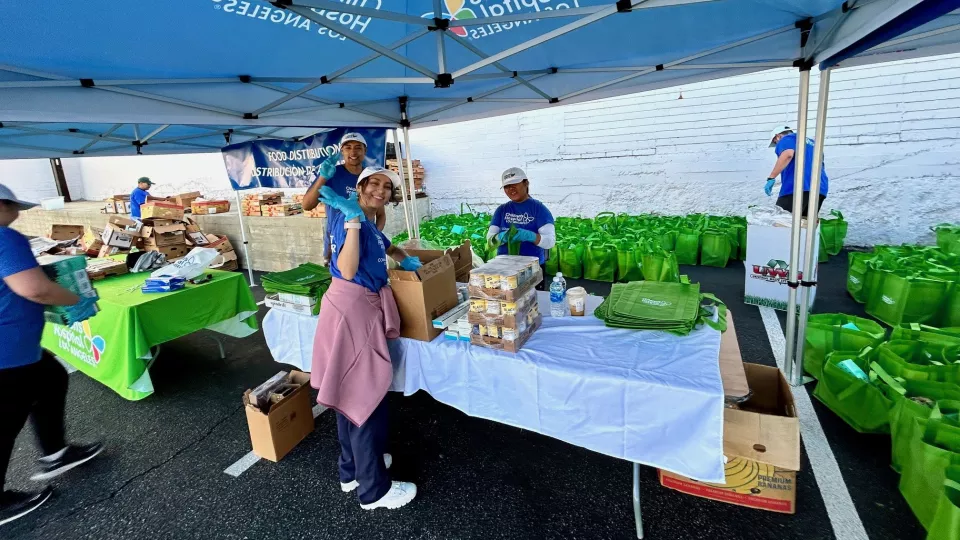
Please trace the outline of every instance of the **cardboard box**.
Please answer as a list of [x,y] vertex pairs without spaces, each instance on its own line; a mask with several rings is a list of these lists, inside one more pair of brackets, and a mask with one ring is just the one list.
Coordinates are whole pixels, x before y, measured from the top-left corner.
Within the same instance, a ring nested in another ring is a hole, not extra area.
[[190,208],[194,200],[202,197],[201,193],[197,191],[192,192],[182,193],[173,197],[174,201],[177,204],[185,208]]
[[100,251],[104,246],[102,239],[103,229],[92,227],[87,227],[81,241],[82,246],[85,250],[88,257],[97,257]]
[[221,254],[231,251],[235,251],[234,247],[226,236],[219,237],[209,233],[206,237],[208,244],[204,247],[216,249]]
[[[220,254],[222,258],[222,262],[215,264],[211,264],[210,268],[225,271],[235,271],[239,269],[239,264],[237,255],[235,251],[227,251]],[[214,259],[215,263],[218,259]]]
[[302,208],[300,204],[292,203],[285,204],[281,204],[265,205],[261,206],[262,215],[266,217],[283,217],[297,215],[302,213]]
[[188,245],[199,246],[206,246],[209,242],[205,235],[197,224],[190,219],[185,226],[185,241]]
[[134,220],[120,216],[113,216],[108,219],[107,228],[111,228],[117,231],[126,233],[135,236],[142,236],[142,231],[143,223],[139,221]]
[[286,293],[278,293],[278,299],[283,302],[286,302],[304,306],[313,306],[318,302],[317,298],[313,296],[308,296]]
[[158,226],[143,226],[144,246],[148,248],[153,247],[165,246],[185,243],[185,234],[186,228],[183,224],[177,223],[177,224]]
[[265,192],[245,196],[244,200],[258,201],[262,204],[278,204],[282,197],[282,192]]
[[158,202],[157,201],[144,203],[141,207],[141,215],[142,219],[151,218],[158,218],[176,220],[182,220],[185,212],[184,208],[174,203],[164,202]]
[[266,296],[264,302],[267,307],[274,308],[299,314],[299,315],[312,316],[319,314],[319,304],[307,305],[298,304],[281,300],[278,294],[274,294]]
[[293,371],[287,375],[287,383],[300,385],[297,389],[278,402],[272,404],[268,411],[264,411],[251,404],[249,400],[250,389],[244,395],[244,403],[250,436],[254,454],[262,458],[275,462],[279,461],[301,441],[314,430],[314,419],[312,413],[311,394],[309,385],[310,375],[297,371]]
[[405,249],[410,256],[415,256],[420,258],[421,262],[425,264],[441,257],[445,254],[449,255],[453,261],[456,281],[459,283],[467,283],[472,266],[473,256],[471,245],[469,240],[465,240],[459,247],[442,250],[429,250]]
[[312,210],[302,212],[305,217],[312,218],[326,218],[326,208],[324,204],[317,204],[319,205]]
[[754,364],[744,363],[752,396],[737,409],[724,408],[724,448],[726,479],[724,485],[700,482],[663,470],[658,471],[663,486],[692,495],[752,508],[791,514],[796,512],[796,473],[800,467],[800,446],[799,423],[790,386],[777,368]]
[[97,255],[97,258],[105,258],[110,257],[114,255],[121,254],[125,254],[129,252],[129,249],[125,249],[107,245],[103,245]]
[[59,241],[71,240],[82,237],[84,233],[84,227],[80,225],[52,224],[50,237],[52,240]]
[[111,227],[104,230],[101,240],[105,246],[115,247],[123,249],[129,249],[133,246],[135,237],[130,234],[123,232],[121,232]]
[[389,270],[388,274],[401,319],[401,336],[424,341],[431,341],[443,331],[432,327],[432,320],[458,305],[458,298],[453,261],[448,254],[437,259],[426,263],[419,270],[412,272],[397,269]]
[[[755,305],[771,307],[780,310],[786,310],[789,291],[788,287],[791,231],[789,227],[771,226],[747,225],[747,252],[745,262],[745,303]],[[798,279],[803,279],[806,257],[802,248]],[[811,287],[809,299],[810,307],[813,306],[816,294],[816,287]],[[800,246],[806,246],[806,228],[803,227],[800,238]],[[814,242],[813,258],[817,259],[819,252],[819,242]],[[816,274],[811,280],[816,281]]]
[[533,334],[542,324],[542,317],[538,314],[534,320],[520,336],[515,339],[503,339],[492,336],[482,336],[478,334],[470,334],[470,340],[471,344],[506,352],[515,353],[521,349]]
[[91,280],[98,280],[103,279],[109,276],[128,274],[129,270],[125,261],[106,258],[89,260],[86,269],[88,275]]
[[146,247],[146,251],[156,251],[164,254],[169,262],[183,257],[187,255],[191,248],[184,243],[178,244],[160,246],[152,246]]
[[192,202],[191,209],[192,213],[196,215],[206,214],[204,215],[224,213],[229,212],[231,206],[229,201],[223,200],[216,200],[212,201],[196,201]]

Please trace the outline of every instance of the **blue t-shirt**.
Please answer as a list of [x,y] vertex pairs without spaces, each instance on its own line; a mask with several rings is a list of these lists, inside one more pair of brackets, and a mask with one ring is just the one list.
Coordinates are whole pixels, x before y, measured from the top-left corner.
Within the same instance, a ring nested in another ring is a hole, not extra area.
[[[377,228],[375,223],[366,220],[361,222],[360,237],[360,252],[358,269],[353,279],[349,281],[363,286],[373,292],[377,292],[388,283],[386,250],[391,246],[389,239]],[[331,274],[337,278],[344,279],[338,267],[338,259],[340,250],[346,238],[347,232],[344,228],[344,215],[340,212],[336,212],[335,216],[328,217],[332,239],[332,255],[330,267]]]
[[37,267],[38,264],[31,251],[29,241],[20,233],[8,227],[0,227],[0,344],[0,369],[4,369],[23,366],[37,362],[40,358],[41,352],[40,342],[44,324],[44,307],[14,293],[3,280],[9,276]]
[[139,219],[141,216],[141,205],[147,201],[148,196],[148,192],[138,187],[133,190],[130,196],[130,207],[131,217]]
[[[525,202],[517,203],[511,201],[500,206],[495,212],[491,221],[491,226],[499,227],[501,232],[509,229],[511,225],[515,225],[518,229],[526,229],[537,233],[542,226],[555,223],[551,213],[542,203],[535,199],[529,197]],[[522,242],[520,249],[520,255],[538,257],[541,265],[546,261],[545,251],[534,243],[528,242]],[[508,254],[508,245],[504,243],[498,248],[498,254],[503,255]]]
[[[343,165],[338,165],[333,176],[326,181],[325,186],[328,186],[335,191],[337,195],[346,198],[356,191],[356,184],[360,174],[353,174]],[[330,244],[331,226],[333,220],[334,214],[339,214],[339,211],[329,206],[326,206],[327,224],[327,232],[324,242],[325,249]]]
[[[794,190],[795,172],[794,162],[792,162],[781,172],[781,186],[779,196],[781,197],[793,194]],[[813,152],[813,142],[810,138],[806,140],[804,182],[804,191],[809,191]],[[797,136],[794,132],[782,137],[774,149],[778,157],[787,149],[796,151],[796,140]],[[828,192],[828,178],[824,167],[822,167],[820,181],[820,194],[826,196]]]

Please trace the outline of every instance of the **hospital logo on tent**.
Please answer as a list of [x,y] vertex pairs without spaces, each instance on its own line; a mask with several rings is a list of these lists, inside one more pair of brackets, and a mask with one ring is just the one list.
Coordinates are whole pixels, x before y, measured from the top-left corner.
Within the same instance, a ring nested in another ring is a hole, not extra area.
[[70,326],[52,325],[54,335],[58,338],[58,346],[64,352],[68,353],[78,360],[95,367],[99,364],[106,349],[106,342],[102,336],[93,334],[88,321],[84,321]]
[[[441,14],[444,19],[455,21],[463,21],[473,19],[496,17],[526,13],[537,13],[543,11],[551,11],[560,9],[579,8],[579,0],[574,0],[570,3],[553,0],[501,0],[497,1],[481,0],[444,0],[446,11]],[[537,21],[538,18],[511,22],[450,27],[448,31],[454,35],[472,40],[478,40],[504,31],[508,31]],[[423,18],[434,19],[434,11],[421,14]]]

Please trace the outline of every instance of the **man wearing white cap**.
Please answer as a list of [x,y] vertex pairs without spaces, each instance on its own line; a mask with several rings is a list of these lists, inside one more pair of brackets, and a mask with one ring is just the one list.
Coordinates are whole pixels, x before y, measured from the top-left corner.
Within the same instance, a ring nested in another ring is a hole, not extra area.
[[521,242],[520,255],[538,257],[542,267],[546,260],[546,252],[554,246],[556,242],[554,219],[550,211],[539,201],[529,196],[529,179],[522,169],[514,167],[503,172],[501,179],[502,188],[510,201],[498,207],[493,216],[487,235],[488,241],[496,236],[501,243],[497,254],[508,254],[506,235],[512,225],[519,229],[515,239]]
[[[303,200],[303,209],[308,211],[314,209],[320,202],[320,189],[324,186],[329,186],[340,197],[347,198],[356,191],[356,187],[359,176],[364,168],[364,163],[367,147],[367,142],[361,134],[356,132],[347,132],[340,140],[340,152],[329,156],[320,166],[318,178],[308,190]],[[330,261],[330,232],[329,225],[332,220],[331,213],[337,210],[327,206],[327,229],[324,236],[324,261]],[[375,223],[378,229],[382,231],[386,223],[385,211],[381,206],[377,213]],[[341,158],[343,163],[338,165]]]
[[[769,147],[774,148],[778,158],[774,167],[767,179],[764,189],[767,196],[771,196],[778,174],[781,179],[781,186],[776,205],[792,213],[794,192],[795,168],[793,160],[797,142],[797,136],[792,127],[786,124],[779,124],[771,131]],[[807,215],[808,209],[813,151],[813,142],[810,138],[806,142],[802,210],[803,216]],[[824,167],[821,167],[821,172],[819,186],[819,202],[817,208],[821,209],[828,192],[828,178]]]
[[39,266],[25,237],[9,226],[19,217],[19,212],[37,205],[17,199],[11,190],[0,184],[0,344],[0,416],[0,525],[13,521],[35,510],[50,498],[52,491],[50,486],[36,492],[3,491],[6,472],[17,436],[29,416],[42,456],[38,462],[39,473],[33,476],[33,480],[46,480],[57,476],[95,457],[103,448],[101,444],[83,445],[67,445],[64,439],[64,412],[68,383],[68,374],[51,354],[41,349],[45,305],[74,306],[82,301],[77,295],[50,280]]

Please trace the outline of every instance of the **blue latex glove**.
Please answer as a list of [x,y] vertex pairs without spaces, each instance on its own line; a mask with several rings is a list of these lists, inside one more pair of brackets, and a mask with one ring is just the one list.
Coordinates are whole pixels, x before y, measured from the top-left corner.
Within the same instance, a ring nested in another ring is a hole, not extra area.
[[[536,233],[525,229],[518,229],[515,238],[516,241],[525,242],[529,242],[533,243],[536,242]],[[506,242],[509,231],[501,231],[497,236],[498,241],[502,243]]]
[[765,185],[764,190],[764,191],[767,196],[771,196],[772,194],[772,190],[774,186],[776,181],[772,178],[768,178]]
[[407,271],[415,271],[423,266],[419,258],[420,257],[407,256],[399,263],[401,268]]
[[359,217],[360,222],[366,221],[366,218],[357,200],[357,192],[351,193],[350,198],[344,198],[340,196],[331,188],[325,185],[320,189],[320,201],[325,204],[342,212],[345,217],[345,222]]
[[329,180],[336,173],[336,166],[341,158],[341,154],[339,152],[330,155],[320,166],[318,172],[320,176]]
[[97,312],[95,306],[98,298],[86,297],[81,297],[80,301],[76,304],[66,308],[66,318],[68,324],[72,324],[86,320],[94,316]]

